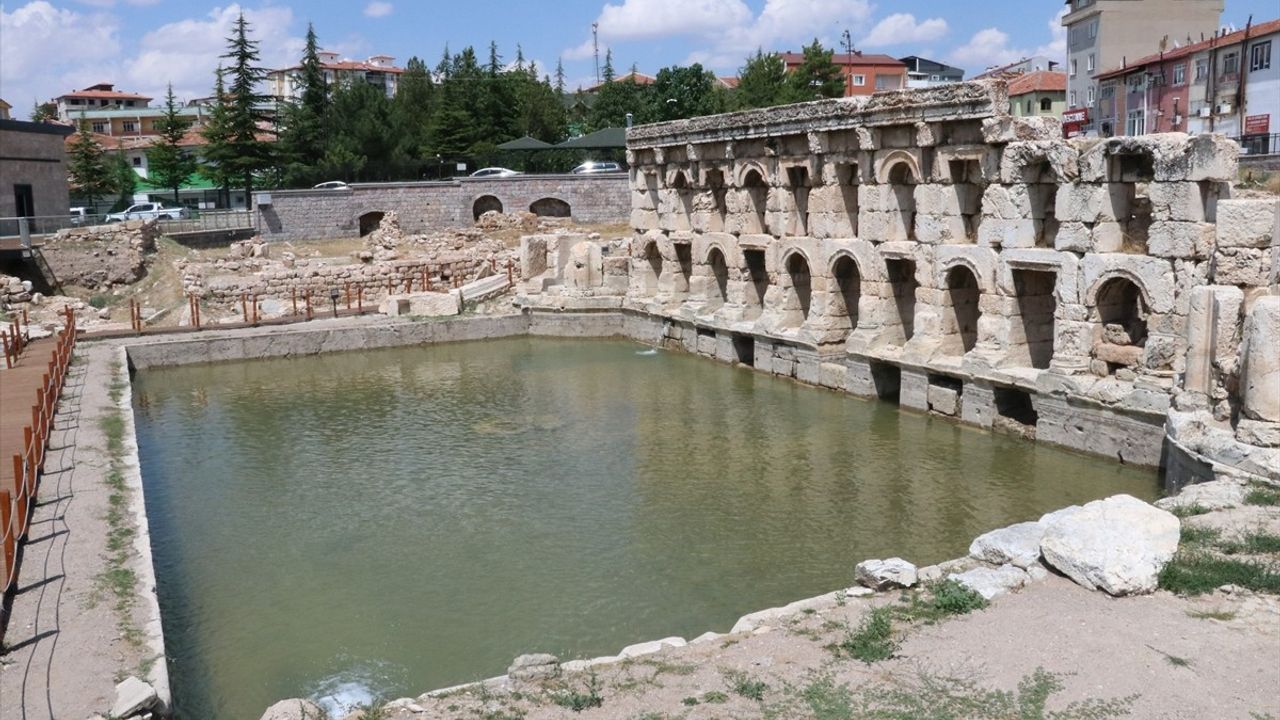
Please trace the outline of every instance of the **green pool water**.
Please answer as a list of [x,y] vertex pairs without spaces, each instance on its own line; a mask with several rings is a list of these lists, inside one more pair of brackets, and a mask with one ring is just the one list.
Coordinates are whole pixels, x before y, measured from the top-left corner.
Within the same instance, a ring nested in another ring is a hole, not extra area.
[[280,360],[267,360],[144,371],[135,378],[135,411],[147,506],[176,710],[182,718],[256,718],[275,699],[309,695],[333,705],[406,695],[502,673],[515,654],[543,650],[565,658],[612,654],[634,641],[728,629],[741,614],[850,585],[857,560],[898,554],[922,565],[962,555],[974,535],[1060,507],[1120,492],[1151,499],[1159,490],[1155,473],[976,430],[678,353],[655,352],[630,342],[520,338]]

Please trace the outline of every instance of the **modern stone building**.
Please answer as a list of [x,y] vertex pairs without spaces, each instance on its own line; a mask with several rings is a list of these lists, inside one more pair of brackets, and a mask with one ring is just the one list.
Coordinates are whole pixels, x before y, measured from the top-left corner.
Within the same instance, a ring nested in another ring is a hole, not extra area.
[[[0,218],[47,216],[67,216],[69,212],[68,173],[63,139],[74,131],[68,126],[4,119],[0,119],[0,192]],[[7,233],[11,230],[7,222],[2,230]]]
[[1173,481],[1233,472],[1280,478],[1280,356],[1275,353],[1280,315],[1275,244],[1278,200],[1231,198],[1238,146],[1217,135],[1064,140],[1055,118],[1011,118],[1004,82],[983,81],[642,126],[628,132],[635,236],[627,252],[577,236],[536,236],[524,240],[522,303],[531,309],[619,309],[632,336],[857,395],[891,399],[908,408],[1138,464],[1167,467]]
[[1098,127],[1093,116],[1099,92],[1097,75],[1102,71],[1123,66],[1126,58],[1131,60],[1198,39],[1203,35],[1210,36],[1216,32],[1225,0],[1067,0],[1068,12],[1061,20],[1068,33],[1067,71],[1068,75],[1067,100],[1068,109],[1086,109],[1088,113],[1083,129],[1087,134],[1096,134]]

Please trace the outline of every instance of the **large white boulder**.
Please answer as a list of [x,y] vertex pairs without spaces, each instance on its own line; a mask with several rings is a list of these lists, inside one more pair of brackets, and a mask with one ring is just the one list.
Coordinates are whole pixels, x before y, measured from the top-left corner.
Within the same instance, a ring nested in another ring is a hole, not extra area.
[[1054,513],[1041,520],[1046,525],[1040,547],[1044,561],[1084,587],[1102,590],[1112,595],[1125,595],[1152,592],[1156,587],[1158,574],[1177,551],[1181,523],[1174,515],[1128,495],[1118,495],[1107,499],[1091,502],[1081,507]]
[[998,568],[979,567],[950,577],[961,585],[981,595],[984,599],[989,600],[1012,591],[1019,589],[1028,583],[1031,579],[1027,572],[1011,565],[1005,564]]
[[1157,500],[1155,504],[1159,508],[1172,511],[1178,508],[1189,507],[1199,507],[1209,510],[1216,510],[1238,506],[1243,504],[1246,488],[1244,484],[1230,480],[1217,480],[1184,487],[1179,494]]
[[127,718],[135,716],[157,707],[159,703],[157,692],[152,685],[134,676],[130,676],[115,686],[115,700],[111,713],[111,718]]
[[885,560],[874,559],[861,562],[855,568],[855,577],[860,584],[875,590],[883,590],[895,588],[905,588],[914,586],[918,580],[917,568],[911,563],[899,558],[890,558]]
[[311,700],[294,698],[280,701],[272,705],[265,711],[259,720],[321,720],[327,717],[325,710]]
[[1040,545],[1044,532],[1044,526],[1038,521],[1020,523],[986,533],[976,538],[970,545],[969,552],[971,557],[995,565],[1010,564],[1025,570],[1040,559]]

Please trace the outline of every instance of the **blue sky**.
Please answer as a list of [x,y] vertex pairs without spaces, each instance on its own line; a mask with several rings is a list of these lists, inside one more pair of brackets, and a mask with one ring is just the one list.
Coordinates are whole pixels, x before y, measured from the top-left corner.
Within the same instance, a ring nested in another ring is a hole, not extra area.
[[[900,56],[914,53],[960,66],[971,72],[1030,53],[1062,55],[1064,38],[1056,19],[1064,5],[1054,0],[927,1],[825,0],[479,0],[464,3],[435,0],[301,0],[218,5],[180,0],[6,0],[0,7],[0,94],[24,117],[35,99],[45,99],[97,82],[115,82],[118,88],[160,97],[170,81],[181,98],[207,95],[230,22],[243,8],[260,40],[264,64],[281,67],[297,59],[308,20],[314,22],[323,47],[357,59],[374,54],[393,55],[401,65],[414,54],[434,65],[446,43],[454,50],[473,44],[482,55],[493,39],[506,60],[514,60],[517,42],[548,74],[562,57],[571,86],[592,81],[594,70],[590,47],[592,22],[599,22],[601,48],[612,48],[616,67],[623,71],[634,64],[651,74],[663,66],[697,61],[723,74],[733,74],[753,49],[796,49],[815,36],[835,46],[847,28],[857,48]],[[1227,0],[1222,22],[1242,26],[1251,12],[1258,21],[1280,15],[1273,0]]]

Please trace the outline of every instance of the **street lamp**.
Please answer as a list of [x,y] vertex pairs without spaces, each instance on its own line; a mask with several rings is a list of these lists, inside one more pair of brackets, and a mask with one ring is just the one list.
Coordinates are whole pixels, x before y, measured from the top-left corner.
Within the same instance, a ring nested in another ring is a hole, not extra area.
[[330,289],[329,295],[331,300],[333,316],[336,320],[338,316],[337,311],[337,302],[340,294],[338,288],[334,287]]

